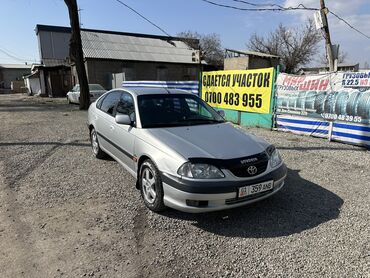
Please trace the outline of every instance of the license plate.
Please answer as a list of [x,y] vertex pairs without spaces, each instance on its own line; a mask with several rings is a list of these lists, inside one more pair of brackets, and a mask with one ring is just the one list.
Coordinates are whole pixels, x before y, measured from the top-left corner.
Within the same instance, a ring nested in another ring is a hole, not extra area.
[[273,188],[273,181],[269,181],[261,183],[258,184],[241,187],[239,189],[238,193],[238,197],[241,198],[259,193],[270,190]]

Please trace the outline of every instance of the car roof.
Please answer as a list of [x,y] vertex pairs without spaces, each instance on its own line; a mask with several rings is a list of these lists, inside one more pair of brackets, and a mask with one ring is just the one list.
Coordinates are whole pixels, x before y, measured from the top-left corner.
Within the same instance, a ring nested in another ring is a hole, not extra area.
[[119,88],[119,89],[127,91],[137,96],[140,95],[159,94],[193,94],[189,92],[184,90],[176,89],[170,89],[163,87],[132,87],[126,86],[128,87],[123,86],[125,87]]

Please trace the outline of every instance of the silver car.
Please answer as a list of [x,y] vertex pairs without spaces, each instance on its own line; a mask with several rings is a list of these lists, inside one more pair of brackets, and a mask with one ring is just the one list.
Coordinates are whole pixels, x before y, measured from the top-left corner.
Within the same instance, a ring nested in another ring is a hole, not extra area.
[[187,212],[206,212],[234,208],[264,199],[276,193],[283,187],[287,170],[276,148],[264,140],[235,127],[224,120],[222,116],[197,96],[180,90],[160,88],[124,88],[109,91],[90,106],[88,113],[88,122],[93,154],[98,158],[102,158],[107,154],[120,163],[137,180],[136,186],[140,191],[145,204],[150,210],[160,211],[168,207]]
[[[90,102],[94,102],[96,100],[106,92],[107,92],[101,85],[97,84],[88,84],[90,95]],[[81,85],[77,84],[72,88],[72,90],[67,93],[67,99],[68,103],[72,103],[79,104],[80,102],[80,86]]]

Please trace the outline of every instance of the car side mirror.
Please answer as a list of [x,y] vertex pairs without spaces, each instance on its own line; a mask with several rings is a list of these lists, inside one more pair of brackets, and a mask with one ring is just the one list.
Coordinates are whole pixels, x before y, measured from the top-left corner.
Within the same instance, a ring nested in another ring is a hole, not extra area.
[[225,116],[225,111],[223,110],[217,110],[217,112],[220,116],[224,118]]
[[115,116],[115,120],[117,124],[130,125],[132,124],[132,122],[129,116],[130,115],[124,114],[118,114]]

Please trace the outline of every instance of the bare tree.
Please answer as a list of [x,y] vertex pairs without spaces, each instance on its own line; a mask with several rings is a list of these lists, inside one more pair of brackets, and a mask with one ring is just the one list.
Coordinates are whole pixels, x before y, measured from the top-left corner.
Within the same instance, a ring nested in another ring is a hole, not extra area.
[[[338,64],[341,63],[345,63],[347,59],[348,55],[348,53],[347,52],[339,51],[338,58]],[[318,61],[319,63],[326,66],[328,65],[328,61],[326,53],[324,53],[320,55]]]
[[309,20],[305,25],[295,28],[289,28],[281,24],[279,25],[277,29],[269,34],[266,38],[258,35],[255,33],[251,36],[247,46],[250,50],[280,56],[281,58],[281,63],[286,73],[294,73],[300,67],[310,62],[318,52],[318,44],[322,38],[321,34],[316,29],[312,20]]
[[199,47],[196,42],[198,38],[201,49],[203,52],[204,59],[208,64],[216,66],[221,67],[223,66],[224,58],[224,48],[222,47],[221,40],[219,35],[215,33],[207,34],[203,35],[196,32],[189,31],[185,31],[177,34],[177,36],[186,39],[184,40],[191,48],[198,49]]
[[64,1],[68,8],[71,27],[70,50],[69,49],[71,61],[75,63],[77,73],[79,81],[80,89],[80,110],[87,110],[89,106],[90,102],[90,98],[87,78],[82,48],[82,44],[80,30],[80,26],[78,14],[78,9],[76,0],[64,0]]

